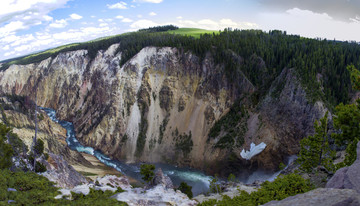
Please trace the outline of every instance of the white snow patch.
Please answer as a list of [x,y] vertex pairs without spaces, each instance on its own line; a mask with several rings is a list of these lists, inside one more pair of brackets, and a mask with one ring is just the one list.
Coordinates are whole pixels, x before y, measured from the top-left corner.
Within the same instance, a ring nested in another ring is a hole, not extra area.
[[260,153],[266,148],[266,144],[263,142],[262,142],[258,145],[253,144],[255,143],[251,143],[250,148],[250,150],[248,151],[246,151],[243,149],[240,154],[242,158],[247,159],[245,160],[249,160],[253,157]]

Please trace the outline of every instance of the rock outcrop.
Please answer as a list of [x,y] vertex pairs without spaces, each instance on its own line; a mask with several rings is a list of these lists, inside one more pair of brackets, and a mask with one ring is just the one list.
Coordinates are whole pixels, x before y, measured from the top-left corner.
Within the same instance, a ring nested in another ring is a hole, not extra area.
[[[313,127],[315,120],[319,119],[324,116],[327,109],[321,101],[312,102],[311,96],[306,93],[305,89],[301,84],[300,79],[298,78],[294,69],[285,68],[279,76],[273,83],[267,95],[260,105],[260,112],[261,122],[268,128],[265,134],[266,129],[260,130],[260,136],[265,136],[262,141],[263,141],[267,144],[267,148],[252,161],[258,161],[259,164],[266,164],[261,166],[263,168],[273,168],[280,163],[280,161],[284,162],[285,154],[292,155],[297,154],[300,149],[300,140],[314,132]],[[257,140],[257,145],[260,140]]]
[[161,184],[157,186],[150,189],[146,190],[139,188],[132,189],[125,192],[119,193],[113,196],[116,200],[126,202],[129,206],[148,205],[157,205],[161,206],[172,205],[176,205],[193,206],[199,204],[194,200],[190,200],[186,195],[182,193],[178,190],[176,191],[172,189],[165,189]]
[[325,188],[319,188],[303,194],[299,194],[295,196],[289,197],[283,200],[279,201],[272,201],[264,205],[267,206],[280,206],[291,205],[298,206],[296,205],[323,206],[334,206],[347,205],[355,206],[360,205],[360,179],[359,175],[360,171],[360,141],[357,145],[357,159],[351,166],[342,168],[337,171],[334,175],[327,183]]
[[351,166],[342,168],[337,171],[336,172],[332,178],[327,182],[326,187],[327,188],[349,189],[353,189],[360,193],[360,175],[359,177],[360,171],[360,142],[358,142],[357,147],[357,158],[356,160]]
[[47,166],[46,167],[47,171],[41,174],[46,177],[51,181],[55,182],[57,187],[66,188],[73,188],[79,185],[88,183],[88,182],[84,176],[79,173],[71,166],[66,162],[62,156],[55,155],[50,153],[49,155],[49,159],[46,161],[42,161],[42,163]]
[[155,176],[154,179],[153,179],[151,184],[155,186],[158,185],[162,185],[164,188],[169,189],[173,189],[174,187],[174,186],[169,176],[164,175],[161,168],[160,168],[155,172]]
[[73,188],[69,189],[65,188],[58,190],[61,194],[55,197],[55,199],[68,198],[72,199],[71,198],[71,192],[73,192],[79,194],[88,195],[90,191],[90,188],[97,190],[107,191],[108,190],[114,192],[115,192],[120,188],[124,190],[131,190],[132,186],[129,184],[129,180],[125,177],[119,177],[111,175],[106,175],[106,176],[99,178],[96,179],[96,183],[89,183],[78,185]]
[[[28,148],[30,150],[35,131],[34,110],[34,103],[27,97],[23,97],[14,95],[12,96],[0,96],[0,103],[4,110],[1,115],[0,122],[4,122],[13,128],[12,131],[19,136]],[[66,140],[66,130],[58,124],[54,122],[48,117],[44,111],[38,109],[38,130],[37,137],[44,142],[45,151],[56,155],[60,155],[70,164],[80,164],[88,166],[92,165],[79,153],[70,149],[67,145]]]
[[303,205],[310,206],[356,206],[360,205],[360,198],[359,194],[355,190],[349,189],[345,189],[323,188],[319,188],[309,192],[292,196],[280,201],[272,201],[268,203],[264,204],[264,206],[305,206]]

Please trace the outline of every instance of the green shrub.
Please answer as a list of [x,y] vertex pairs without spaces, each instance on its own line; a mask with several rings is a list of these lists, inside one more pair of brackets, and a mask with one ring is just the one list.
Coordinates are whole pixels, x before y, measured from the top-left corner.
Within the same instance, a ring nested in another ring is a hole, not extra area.
[[[8,170],[0,170],[0,205],[7,205],[8,200],[14,200],[16,205],[127,205],[126,203],[120,202],[115,199],[109,198],[115,194],[110,191],[105,191],[90,189],[90,193],[86,195],[72,193],[73,200],[71,201],[64,199],[55,199],[53,198],[59,194],[57,187],[54,187],[54,183],[49,181],[48,179],[35,173],[31,172],[12,172]],[[7,191],[8,188],[13,188],[17,190],[17,192]],[[118,188],[117,192],[122,192],[123,190]]]
[[154,173],[155,167],[155,165],[149,164],[142,164],[140,167],[140,174],[142,175],[142,179],[147,182],[150,183],[148,182],[152,181],[155,175]]
[[221,134],[221,131],[223,131],[223,135],[221,135],[219,141],[213,146],[216,148],[222,148],[222,149],[226,148],[239,147],[243,145],[244,141],[244,136],[247,130],[247,119],[250,117],[244,105],[242,105],[240,100],[237,100],[232,106],[227,114],[221,118],[217,121],[215,123],[209,132],[209,136],[208,141],[217,137]]
[[181,182],[180,186],[178,187],[178,191],[179,190],[183,193],[187,195],[190,199],[193,197],[192,189],[193,188],[186,183],[185,182]]
[[234,174],[230,173],[228,177],[228,181],[231,182],[236,182],[237,180],[236,181],[236,176]]
[[35,167],[35,172],[40,173],[46,172],[47,171],[46,166],[41,163],[37,161]]
[[184,133],[184,134],[177,136],[176,135],[175,141],[176,141],[175,145],[175,149],[183,152],[184,157],[188,157],[188,154],[192,151],[193,143],[192,139],[192,135],[191,130],[188,135]]
[[215,176],[211,181],[210,179],[209,191],[212,193],[221,193],[222,191],[221,187],[218,181],[220,180],[218,178],[216,174]]

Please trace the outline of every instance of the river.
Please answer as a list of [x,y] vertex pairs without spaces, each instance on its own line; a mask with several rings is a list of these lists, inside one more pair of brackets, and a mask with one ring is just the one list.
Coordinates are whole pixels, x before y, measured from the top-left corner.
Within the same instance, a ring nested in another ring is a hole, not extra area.
[[[140,181],[141,181],[140,168],[140,164],[130,164],[123,162],[125,161],[114,160],[103,154],[101,151],[95,150],[91,147],[84,146],[77,140],[73,124],[69,122],[57,119],[55,110],[47,108],[40,107],[40,109],[44,110],[52,121],[58,123],[67,130],[67,135],[66,141],[70,149],[80,152],[83,152],[94,156],[98,159],[103,163],[109,166],[114,168],[124,174]],[[192,187],[192,191],[194,196],[202,193],[206,193],[209,189],[209,183],[212,178],[213,177],[205,175],[203,172],[190,168],[184,168],[176,167],[172,165],[166,164],[155,163],[156,168],[161,168],[164,174],[170,177],[174,184],[175,185],[180,185],[181,182],[185,182]]]
[[[94,156],[100,161],[108,166],[112,167],[124,174],[140,181],[141,181],[140,168],[140,164],[136,163],[132,164],[126,163],[124,161],[114,160],[103,154],[101,151],[95,150],[91,147],[83,146],[76,138],[75,130],[73,124],[69,122],[57,119],[55,110],[47,108],[39,107],[41,109],[45,111],[52,121],[56,122],[66,129],[67,133],[66,141],[70,149],[80,152],[83,152]],[[185,182],[192,187],[192,191],[194,196],[208,192],[210,183],[213,177],[205,175],[203,172],[190,168],[182,168],[167,164],[159,163],[155,163],[156,168],[161,168],[164,174],[170,177],[174,184],[178,186],[181,182]],[[250,176],[245,179],[241,179],[241,181],[247,183],[251,183],[256,180],[262,180],[260,181],[268,180],[272,181],[281,172],[273,173],[266,173],[259,171],[254,173]],[[289,164],[293,159],[294,158],[289,158]]]

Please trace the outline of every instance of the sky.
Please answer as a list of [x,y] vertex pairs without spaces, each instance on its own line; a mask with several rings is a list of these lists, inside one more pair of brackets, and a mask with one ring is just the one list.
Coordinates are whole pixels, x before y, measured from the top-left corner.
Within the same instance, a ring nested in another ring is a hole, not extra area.
[[297,34],[305,37],[347,41],[355,41],[360,42],[360,0],[119,0],[0,0],[0,60],[12,58],[74,42],[82,42],[98,38],[155,26],[172,24],[181,27],[201,28],[212,30],[221,30],[228,27],[242,29],[258,29],[266,31],[277,29],[285,31],[289,34]]

